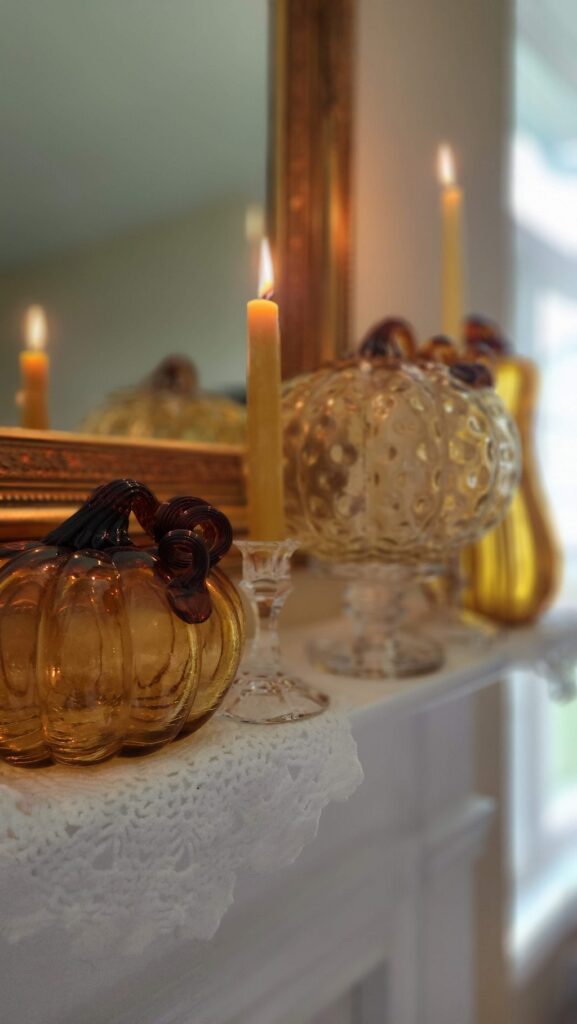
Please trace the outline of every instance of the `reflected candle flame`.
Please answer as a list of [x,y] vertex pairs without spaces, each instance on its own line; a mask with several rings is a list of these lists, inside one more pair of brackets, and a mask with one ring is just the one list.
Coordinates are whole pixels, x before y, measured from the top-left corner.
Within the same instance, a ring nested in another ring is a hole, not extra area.
[[265,216],[262,204],[258,203],[251,203],[246,207],[245,214],[245,233],[247,241],[252,242],[260,242],[263,236],[265,224]]
[[446,144],[441,144],[438,150],[438,173],[441,184],[446,187],[454,186],[456,182],[455,166],[453,154],[451,147]]
[[259,282],[258,294],[260,298],[271,299],[274,293],[274,275],[270,245],[266,237],[261,240],[260,257]]
[[26,348],[32,351],[42,351],[45,347],[47,335],[47,324],[45,311],[41,305],[32,305],[26,311],[24,318],[24,333]]

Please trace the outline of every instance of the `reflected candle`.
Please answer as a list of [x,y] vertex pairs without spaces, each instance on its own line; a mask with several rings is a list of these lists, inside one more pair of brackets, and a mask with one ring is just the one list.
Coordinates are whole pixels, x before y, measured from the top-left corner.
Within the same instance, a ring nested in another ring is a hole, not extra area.
[[277,304],[271,299],[273,288],[272,262],[266,238],[261,245],[261,257],[259,298],[248,303],[247,310],[248,343],[247,350],[248,484],[249,531],[251,539],[267,541],[283,539],[285,535],[284,514],[281,399],[280,335]]
[[462,237],[463,203],[463,194],[461,189],[456,183],[453,156],[449,146],[441,145],[438,152],[438,162],[439,178],[442,186],[441,197],[442,237],[442,327],[443,333],[455,341],[458,347],[462,348],[464,296],[463,247]]
[[45,347],[47,331],[45,313],[42,307],[37,305],[28,307],[24,319],[24,331],[26,347],[20,354],[20,366],[22,386],[21,395],[21,425],[26,428],[42,430],[49,428],[48,411],[48,384],[49,362]]

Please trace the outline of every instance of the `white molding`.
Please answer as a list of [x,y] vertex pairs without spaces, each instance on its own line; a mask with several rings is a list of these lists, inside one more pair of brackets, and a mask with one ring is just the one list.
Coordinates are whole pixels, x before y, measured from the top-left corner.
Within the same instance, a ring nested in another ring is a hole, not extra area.
[[480,855],[484,847],[495,809],[495,801],[490,798],[472,794],[456,806],[450,807],[443,812],[426,829],[423,842],[423,857],[425,871],[429,874],[434,874],[452,867],[455,861],[473,861]]
[[[48,943],[39,935],[11,948],[0,940],[4,984],[2,995],[4,1012],[33,1024],[76,1024],[98,1006],[99,1018],[111,1024],[281,1024],[303,1022],[335,1001],[380,964],[387,977],[387,1006],[382,1008],[382,1019],[399,1024],[471,1024],[474,980],[473,866],[485,840],[495,805],[474,790],[471,693],[503,676],[505,670],[522,659],[538,659],[574,626],[570,625],[548,624],[506,636],[483,657],[453,663],[432,678],[377,684],[355,680],[322,680],[340,705],[348,708],[366,779],[346,804],[333,804],[323,812],[317,837],[291,867],[269,875],[248,874],[239,880],[233,904],[212,941],[177,945],[160,942],[142,958],[110,958],[92,963],[74,959],[58,933]],[[313,682],[319,682],[305,664],[301,670]],[[45,980],[58,977],[57,989]]]

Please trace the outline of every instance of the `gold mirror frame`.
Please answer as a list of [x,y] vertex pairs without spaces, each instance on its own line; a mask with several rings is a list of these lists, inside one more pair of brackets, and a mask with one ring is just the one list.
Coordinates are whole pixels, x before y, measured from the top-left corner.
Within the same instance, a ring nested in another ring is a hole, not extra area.
[[[271,0],[271,97],[269,147],[269,209],[275,256],[283,342],[283,375],[287,377],[313,369],[346,349],[348,329],[350,230],[350,179],[354,0]],[[79,434],[0,428],[0,539],[7,540],[38,537],[73,511],[95,487],[107,480],[129,475],[144,482],[162,499],[178,494],[198,493],[226,511],[239,534],[246,528],[246,501],[242,447],[93,437]]]
[[269,191],[276,267],[283,350],[283,376],[287,378],[310,370],[347,351],[349,324],[349,267],[351,247],[351,171],[354,26],[355,0],[276,0],[272,6],[272,52],[277,70],[273,76],[271,137],[274,141]]

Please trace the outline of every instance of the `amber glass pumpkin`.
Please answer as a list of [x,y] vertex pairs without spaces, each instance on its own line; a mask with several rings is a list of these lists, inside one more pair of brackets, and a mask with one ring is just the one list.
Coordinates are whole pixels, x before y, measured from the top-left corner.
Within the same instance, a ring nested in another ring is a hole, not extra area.
[[230,523],[223,514],[200,499],[183,497],[174,499],[159,506],[155,516],[153,533],[159,539],[177,529],[194,532],[202,537],[209,550],[210,569],[206,582],[211,601],[212,609],[210,617],[197,628],[202,644],[200,683],[193,700],[183,731],[189,732],[199,728],[217,709],[236,675],[245,639],[245,620],[241,599],[235,587],[226,574],[217,568],[217,563],[228,552],[233,538]]
[[[15,764],[32,765],[52,760],[72,764],[90,764],[104,759],[124,748],[140,751],[152,749],[173,738],[185,725],[198,695],[207,636],[222,638],[222,632],[202,633],[213,611],[208,583],[211,555],[200,530],[154,528],[159,505],[147,488],[133,481],[116,481],[97,490],[89,501],[42,542],[15,552],[0,570],[0,752]],[[153,549],[134,548],[126,531],[131,510],[158,542]],[[219,678],[222,695],[232,680],[236,666],[229,663],[230,679]],[[218,706],[218,698],[211,693],[210,711]]]

